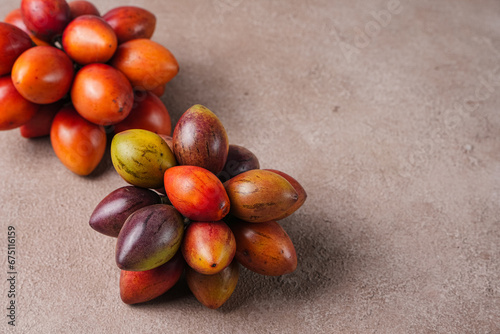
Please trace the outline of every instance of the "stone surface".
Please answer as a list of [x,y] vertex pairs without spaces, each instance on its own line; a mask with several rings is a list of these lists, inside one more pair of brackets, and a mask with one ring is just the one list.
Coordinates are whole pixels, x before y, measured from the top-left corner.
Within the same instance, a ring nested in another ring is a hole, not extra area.
[[[118,284],[119,272],[114,262],[114,240],[97,233],[87,225],[92,210],[105,195],[124,184],[111,165],[109,155],[90,177],[80,177],[65,169],[53,152],[48,139],[26,140],[15,130],[0,133],[0,227],[6,237],[0,238],[1,280],[6,281],[7,226],[14,225],[17,232],[17,332],[22,333],[417,333],[500,333],[500,114],[500,2],[496,0],[348,1],[333,0],[253,1],[232,0],[186,1],[102,1],[97,4],[101,13],[120,5],[139,5],[157,14],[157,29],[152,39],[168,47],[179,61],[180,71],[162,97],[175,122],[192,104],[204,104],[217,114],[226,128],[231,143],[247,147],[259,157],[262,168],[280,169],[297,178],[308,192],[308,200],[298,212],[281,222],[296,246],[299,264],[295,273],[282,277],[263,277],[244,269],[233,297],[218,311],[206,309],[189,293],[186,284],[180,284],[160,299],[135,307],[121,303]],[[19,2],[0,0],[0,16],[19,6]],[[8,284],[4,282],[0,303],[6,308]],[[10,327],[4,315],[0,332]]]

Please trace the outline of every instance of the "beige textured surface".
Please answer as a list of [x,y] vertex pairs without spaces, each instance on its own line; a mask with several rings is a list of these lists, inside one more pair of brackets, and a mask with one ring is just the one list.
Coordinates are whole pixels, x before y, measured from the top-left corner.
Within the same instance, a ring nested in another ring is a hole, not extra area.
[[[24,140],[16,130],[0,133],[0,235],[0,281],[0,305],[4,314],[7,303],[6,227],[13,224],[18,232],[18,287],[17,333],[500,333],[500,2],[496,0],[447,0],[261,1],[223,0],[195,1],[102,1],[97,4],[102,13],[117,5],[133,4],[145,7],[157,14],[158,26],[153,39],[168,47],[179,60],[181,72],[169,85],[163,99],[175,122],[190,105],[200,102],[213,110],[225,125],[231,142],[249,147],[260,159],[262,167],[280,169],[298,178],[310,195],[301,211],[282,222],[298,249],[299,263],[296,273],[280,278],[263,277],[244,270],[235,295],[218,311],[204,309],[182,284],[157,301],[131,308],[119,300],[118,271],[114,262],[114,241],[89,229],[87,220],[95,205],[109,192],[124,184],[106,159],[92,177],[79,177],[66,170],[55,157],[47,139]],[[0,0],[2,18],[19,2]],[[8,329],[6,316],[1,317],[0,333]]]

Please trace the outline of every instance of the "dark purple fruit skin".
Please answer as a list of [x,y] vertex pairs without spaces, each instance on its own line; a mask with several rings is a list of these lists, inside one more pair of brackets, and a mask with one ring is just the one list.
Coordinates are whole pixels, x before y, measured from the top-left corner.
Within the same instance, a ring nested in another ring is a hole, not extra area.
[[61,34],[71,19],[71,13],[70,8],[66,0],[21,0],[21,13],[26,27],[37,37],[45,41],[50,42],[56,36]]
[[147,206],[161,203],[161,197],[156,193],[148,189],[131,186],[125,186],[115,190],[108,195],[97,205],[92,214],[89,221],[90,226],[96,231],[108,236],[114,237],[118,237],[120,231],[127,218],[134,212],[142,208]]
[[115,258],[118,266],[121,270],[136,271],[141,271],[153,269],[169,261],[176,253],[180,247],[184,231],[184,225],[183,218],[177,210],[172,206],[164,204],[155,204],[140,209],[129,216],[122,228],[117,238]]
[[176,159],[179,165],[190,165],[204,168],[217,175],[223,168],[226,162],[228,153],[229,145],[227,134],[221,122],[214,113],[207,108],[201,105],[195,105],[190,108],[182,115],[174,129],[172,142]]
[[223,169],[217,176],[223,183],[233,177],[249,170],[258,169],[260,168],[260,164],[258,158],[251,151],[244,147],[238,145],[230,144],[229,147],[226,163]]

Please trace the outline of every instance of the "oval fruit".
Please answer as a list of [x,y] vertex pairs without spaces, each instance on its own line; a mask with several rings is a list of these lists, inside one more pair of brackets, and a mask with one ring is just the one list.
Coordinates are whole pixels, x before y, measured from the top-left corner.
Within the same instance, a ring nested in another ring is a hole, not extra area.
[[45,41],[50,42],[53,37],[62,33],[64,29],[71,19],[71,14],[69,6],[66,0],[21,0],[21,13],[25,24],[30,31],[37,37]]
[[238,145],[230,144],[229,146],[227,158],[226,162],[222,171],[216,175],[224,182],[233,177],[249,170],[258,169],[260,168],[260,164],[258,158],[251,151],[244,147]]
[[135,94],[135,98],[134,105],[129,115],[122,121],[114,125],[114,132],[117,133],[130,129],[144,129],[159,134],[170,135],[172,131],[171,119],[168,111],[164,104],[157,96],[150,92],[144,91]]
[[0,78],[0,130],[8,130],[16,128],[26,123],[35,116],[40,106],[27,100],[22,96],[18,92],[13,84],[10,76],[7,75]]
[[183,218],[175,208],[169,205],[163,204],[156,204],[139,209],[128,217],[118,236],[116,247],[116,262],[119,268],[128,271],[141,271],[153,269],[167,262],[173,257],[180,247],[184,230]]
[[114,67],[123,72],[130,81],[133,87],[142,90],[152,90],[167,83],[176,76],[179,70],[179,66],[174,56],[162,45],[148,39],[134,39],[119,45],[113,58],[110,63]]
[[293,272],[297,266],[297,257],[295,249],[291,240],[288,235],[280,225],[276,221],[271,221],[259,224],[255,224],[242,221],[233,221],[230,225],[236,240],[237,247],[235,257],[238,262],[250,270],[263,275],[278,276]]
[[203,168],[195,166],[182,165],[170,168],[164,173],[164,181],[166,193],[173,206],[184,216],[192,220],[201,221],[217,221],[222,219],[229,212],[230,206],[229,199],[220,180],[214,174]]
[[229,227],[221,220],[216,222],[191,222],[186,229],[184,239],[181,248],[184,258],[189,266],[198,272],[207,275],[212,275],[218,273],[229,265],[235,256],[236,246],[235,238]]
[[16,60],[23,52],[32,47],[32,41],[27,33],[26,33],[19,28],[11,24],[3,22],[0,22],[0,76],[10,73]]
[[96,231],[112,237],[118,237],[120,231],[127,218],[133,213],[139,209],[147,206],[161,203],[161,199],[159,195],[153,191],[148,189],[131,186],[124,186],[113,191],[104,198],[96,207],[90,217],[89,224]]
[[24,23],[21,13],[20,7],[16,9],[12,10],[5,18],[5,22],[13,25],[19,28],[23,31],[27,33],[35,45],[42,45],[49,46],[50,44],[46,42],[41,40],[33,35],[28,29]]
[[133,104],[134,97],[132,87],[126,78],[121,72],[106,64],[94,63],[85,66],[77,73],[71,90],[71,96],[74,107],[84,118],[96,124],[105,126],[115,124],[125,119],[129,114]]
[[85,0],[77,0],[68,2],[70,8],[71,18],[74,19],[80,16],[85,15],[91,15],[100,16],[100,13],[93,3],[90,2]]
[[120,296],[123,302],[127,304],[134,304],[146,302],[162,295],[175,285],[182,275],[185,266],[185,262],[179,250],[173,258],[161,266],[145,271],[130,271],[122,270],[120,276]]
[[185,112],[179,120],[174,130],[173,136],[174,153],[179,164],[182,165],[190,165],[202,167],[216,174],[222,170],[227,160],[229,146],[227,134],[221,122],[214,113],[207,108],[201,105],[194,105]]
[[101,18],[94,15],[84,15],[78,17],[69,23],[64,32],[62,38],[62,45],[64,50],[70,58],[79,64],[84,65],[92,63],[105,63],[111,58],[116,50],[118,44],[116,35],[111,27]]
[[281,171],[272,169],[264,169],[273,172],[281,176],[287,180],[294,188],[298,194],[298,198],[294,205],[291,207],[284,213],[279,217],[274,220],[280,220],[285,218],[289,216],[299,209],[303,205],[307,198],[307,194],[305,190],[299,182],[291,176]]
[[159,135],[149,131],[140,129],[133,129],[121,132],[115,135],[112,140],[111,147],[111,156],[113,165],[120,176],[128,183],[141,187],[154,189],[163,187],[164,174],[166,170],[176,165],[175,157],[168,146]]
[[59,101],[51,104],[41,105],[35,115],[26,123],[20,127],[20,132],[23,137],[28,138],[33,138],[37,137],[46,136],[50,134],[52,122],[55,116],[60,110],[63,106],[63,101]]
[[231,203],[231,214],[240,219],[250,222],[259,223],[277,219],[289,210],[298,201],[298,194],[291,184],[283,177],[275,173],[264,170],[250,170],[234,177],[225,183],[225,188]]
[[79,175],[88,175],[95,169],[103,157],[106,146],[106,134],[104,128],[88,121],[83,118],[75,111],[73,107],[69,106],[62,109],[57,113],[52,123],[50,135],[52,146],[56,155],[63,164],[71,171]]
[[68,92],[72,83],[74,74],[73,62],[69,58],[63,51],[51,46],[37,46],[27,50],[18,57],[13,66],[11,75],[14,84],[19,93],[29,101],[40,104],[48,104],[53,103],[63,98]]
[[154,14],[142,8],[133,6],[122,6],[110,10],[110,11],[103,15],[103,19],[105,19],[114,30],[118,38],[119,43],[123,43],[130,40],[145,38],[149,39],[154,33],[156,25],[156,18]]
[[239,276],[239,266],[237,261],[233,261],[230,265],[220,272],[213,275],[207,275],[201,274],[189,267],[186,268],[186,281],[191,291],[198,301],[205,306],[212,309],[216,309],[223,305],[230,297],[236,288]]

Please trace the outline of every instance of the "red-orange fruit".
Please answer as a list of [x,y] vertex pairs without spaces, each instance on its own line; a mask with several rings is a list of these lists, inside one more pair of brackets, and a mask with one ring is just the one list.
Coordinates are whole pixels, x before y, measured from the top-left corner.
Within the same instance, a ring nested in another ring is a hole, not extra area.
[[100,16],[100,13],[93,3],[90,2],[85,0],[77,0],[69,2],[68,2],[72,19],[84,15],[91,15]]
[[66,0],[21,0],[21,13],[25,24],[30,31],[36,36],[44,41],[51,42],[53,38],[62,33],[67,24],[71,21],[71,14],[69,6]]
[[211,309],[216,309],[222,306],[230,297],[236,288],[239,277],[239,266],[237,261],[233,261],[228,267],[216,274],[212,275],[205,275],[200,273],[189,267],[186,268],[186,281],[191,291],[198,301],[205,306]]
[[130,129],[141,129],[148,130],[157,134],[170,135],[172,131],[171,119],[168,111],[163,102],[154,94],[148,91],[141,92],[136,92],[135,96],[134,105],[129,115],[122,121],[114,125],[114,132],[117,133]]
[[0,21],[0,76],[10,73],[16,60],[23,52],[32,47],[32,42],[29,35],[14,25]]
[[36,113],[40,106],[27,100],[18,92],[13,84],[10,76],[8,75],[0,77],[0,130],[8,130],[16,128],[26,123],[37,114]]
[[254,169],[238,175],[232,178],[224,183],[226,191],[231,202],[231,214],[236,217],[249,222],[261,223],[271,220],[275,220],[287,212],[298,200],[298,194],[292,185],[283,177],[275,173],[266,170]]
[[103,125],[111,125],[122,121],[128,116],[132,107],[134,97],[132,87],[126,78],[121,72],[106,64],[95,63],[84,66],[76,75],[71,91],[71,96],[73,104],[78,113],[88,120],[96,124]]
[[88,175],[95,169],[103,157],[106,145],[106,134],[103,127],[90,122],[81,117],[72,107],[66,107],[58,112],[53,121],[50,134],[52,146],[56,155],[63,164],[71,171],[79,175]]
[[68,92],[71,86],[74,74],[73,62],[64,52],[54,47],[48,46],[37,46],[27,50],[18,57],[13,66],[11,75],[14,84],[19,93],[29,101],[40,104],[48,104],[53,103],[63,98]]
[[263,275],[278,276],[293,272],[297,266],[297,257],[295,249],[291,240],[286,232],[277,222],[273,221],[257,224],[237,220],[230,223],[230,227],[235,237],[237,247],[235,257],[238,262],[250,270]]
[[166,48],[160,44],[148,39],[134,39],[119,45],[114,56],[111,60],[110,64],[125,74],[134,88],[145,90],[151,90],[167,83],[177,75],[179,68],[177,61],[171,52]]
[[236,246],[235,238],[229,227],[222,221],[216,222],[191,222],[187,228],[181,248],[184,258],[189,266],[198,272],[207,275],[212,275],[218,273],[229,265],[235,256]]
[[167,195],[173,206],[184,216],[192,220],[199,221],[219,221],[229,212],[230,206],[229,199],[220,180],[212,173],[202,167],[184,165],[172,167],[166,170],[164,176],[164,184]]
[[116,50],[118,44],[116,35],[111,27],[101,18],[94,15],[84,15],[78,17],[69,23],[64,32],[62,38],[62,45],[64,50],[68,55],[72,59],[79,64],[84,65],[92,63],[105,63],[112,57]]
[[43,45],[47,46],[51,45],[49,43],[38,38],[33,35],[28,29],[24,23],[21,13],[21,12],[20,8],[18,8],[13,10],[6,16],[4,21],[13,25],[14,25],[22,30],[27,33],[35,45]]
[[120,276],[120,296],[123,302],[127,304],[134,304],[146,302],[162,295],[173,287],[180,278],[185,267],[185,263],[180,250],[174,257],[164,264],[156,268],[144,271],[130,271],[122,270]]
[[165,84],[149,90],[157,96],[160,97],[163,95],[166,89],[166,84]]
[[130,40],[144,38],[148,39],[153,35],[156,24],[156,18],[154,14],[143,8],[132,6],[122,6],[111,9],[111,10],[102,16],[114,30],[118,38],[119,43],[123,43]]
[[26,123],[20,127],[20,132],[23,137],[28,138],[33,138],[37,137],[46,136],[50,134],[51,125],[53,120],[55,116],[63,106],[63,100],[51,104],[41,105],[39,109],[33,117]]
[[285,218],[289,216],[299,209],[303,205],[307,198],[307,194],[305,190],[299,182],[291,176],[281,171],[273,169],[265,169],[265,170],[273,172],[281,176],[287,180],[294,188],[298,194],[298,198],[294,205],[288,209],[285,213],[275,220],[280,220]]

